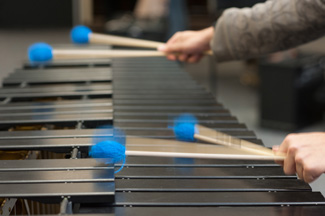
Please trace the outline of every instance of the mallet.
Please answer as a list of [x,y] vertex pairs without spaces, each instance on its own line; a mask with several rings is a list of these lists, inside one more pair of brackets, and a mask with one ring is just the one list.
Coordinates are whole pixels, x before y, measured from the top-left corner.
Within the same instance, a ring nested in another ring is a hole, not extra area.
[[53,60],[64,59],[76,59],[111,58],[134,57],[144,57],[163,56],[166,54],[160,51],[140,50],[99,50],[77,49],[73,50],[73,49],[69,50],[61,49],[54,49],[49,45],[45,43],[35,43],[28,48],[28,56],[30,61],[39,63],[46,62]]
[[240,149],[234,149],[223,146],[197,143],[191,143],[172,140],[135,137],[126,137],[124,132],[117,128],[110,127],[103,127],[95,132],[93,142],[95,143],[90,147],[89,156],[90,156],[108,164],[113,164],[118,162],[122,162],[122,166],[115,172],[119,172],[123,167],[125,163],[125,159],[126,155],[131,156],[169,157],[190,158],[219,159],[231,159],[254,160],[282,160],[283,157],[272,155],[258,155],[245,152]]
[[93,33],[91,29],[85,26],[79,25],[74,27],[71,31],[70,36],[72,41],[77,44],[98,44],[113,45],[124,46],[133,47],[150,48],[157,49],[159,46],[165,44],[161,42],[159,42],[146,40],[130,38],[110,35],[106,34]]
[[[110,140],[104,140],[92,146],[88,155],[94,158],[109,158],[112,162],[123,161],[126,155],[131,156],[139,156],[162,157],[171,157],[190,158],[213,159],[226,159],[259,160],[283,160],[283,156],[269,155],[263,155],[249,154],[241,151],[240,149],[236,150],[235,149],[231,150],[228,148],[221,146],[213,146],[209,144],[204,144],[198,143],[192,144],[184,142],[172,141],[156,139],[138,138],[138,143],[129,143],[128,138],[127,141],[126,146],[116,141]],[[155,142],[159,142],[163,144],[155,146]]]
[[[245,140],[239,139],[221,132],[216,131],[211,129],[197,124],[197,119],[193,115],[189,114],[183,114],[174,120],[173,130],[176,137],[180,140],[193,142],[195,139],[210,143],[227,146],[231,148],[240,149],[254,154],[270,156],[274,156],[274,152],[267,148]],[[277,156],[280,157],[285,158],[282,156]]]

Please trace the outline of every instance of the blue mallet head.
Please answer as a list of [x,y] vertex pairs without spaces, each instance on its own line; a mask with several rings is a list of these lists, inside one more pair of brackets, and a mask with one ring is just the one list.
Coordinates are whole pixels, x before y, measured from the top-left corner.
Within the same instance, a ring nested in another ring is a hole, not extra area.
[[190,141],[192,142],[196,141],[194,137],[194,134],[197,133],[195,125],[197,124],[197,120],[196,117],[191,114],[183,114],[174,119],[174,124],[172,127],[175,135],[178,140],[186,141]]
[[73,43],[81,44],[85,44],[89,42],[89,34],[92,33],[91,29],[87,27],[82,25],[77,25],[79,26],[75,26],[71,31],[70,36]]
[[32,45],[28,48],[28,56],[30,61],[33,62],[38,62],[42,63],[52,60],[53,56],[53,52],[52,54],[53,48],[49,45],[45,43],[41,42],[40,43],[36,43]]
[[89,156],[93,157],[94,158],[99,158],[104,159],[106,164],[113,164],[124,160],[125,156],[125,150],[126,150],[125,146],[118,142],[110,140],[107,140],[100,142],[92,146],[89,152]]
[[119,172],[123,168],[125,161],[125,153],[126,149],[125,146],[126,140],[125,135],[123,131],[117,128],[115,128],[110,125],[108,126],[102,126],[96,129],[93,139],[93,144],[90,149],[89,154],[90,157],[96,158],[102,162],[109,164],[114,164],[119,162],[123,162],[121,168],[114,173]]

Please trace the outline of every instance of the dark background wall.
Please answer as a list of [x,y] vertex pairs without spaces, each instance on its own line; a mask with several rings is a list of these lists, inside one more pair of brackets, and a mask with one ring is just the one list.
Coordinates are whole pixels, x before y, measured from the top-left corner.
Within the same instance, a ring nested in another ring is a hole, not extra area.
[[29,28],[52,27],[68,27],[72,26],[72,0],[0,0],[0,28],[20,28],[24,27]]

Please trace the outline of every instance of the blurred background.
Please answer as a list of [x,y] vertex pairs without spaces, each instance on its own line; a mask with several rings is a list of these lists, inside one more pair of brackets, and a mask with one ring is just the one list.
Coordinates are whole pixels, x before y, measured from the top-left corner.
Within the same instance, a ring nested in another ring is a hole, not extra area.
[[[0,81],[16,68],[21,67],[23,61],[27,59],[26,51],[29,45],[38,41],[42,41],[52,44],[70,44],[69,33],[72,26],[80,24],[87,25],[95,32],[99,32],[158,41],[167,41],[175,32],[188,29],[197,30],[211,26],[215,22],[225,9],[232,7],[249,7],[264,0],[128,0],[113,1],[103,0],[30,0],[26,1],[14,0],[1,0],[0,5]],[[324,118],[325,91],[324,84],[324,69],[325,37],[321,39],[289,51],[273,54],[262,58],[216,64],[213,59],[205,58],[198,64],[184,65],[185,69],[199,82],[215,95],[218,101],[222,103],[250,129],[269,147],[280,144],[287,134],[293,132],[324,131],[325,127]],[[325,175],[311,186],[325,195]]]

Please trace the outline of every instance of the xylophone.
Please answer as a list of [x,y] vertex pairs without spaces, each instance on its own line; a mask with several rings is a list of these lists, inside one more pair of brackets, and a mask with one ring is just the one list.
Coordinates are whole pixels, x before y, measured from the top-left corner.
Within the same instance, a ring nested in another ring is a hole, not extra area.
[[[325,198],[318,192],[312,192],[310,186],[297,179],[297,177],[284,175],[281,167],[272,162],[235,160],[215,160],[127,156],[124,169],[114,175],[114,170],[120,167],[122,163],[108,166],[86,156],[97,128],[103,125],[113,125],[123,130],[128,137],[128,144],[135,143],[135,137],[162,138],[169,142],[175,139],[172,130],[167,127],[174,117],[185,112],[194,114],[198,119],[200,124],[261,145],[261,141],[232,115],[194,80],[176,63],[167,61],[162,56],[149,58],[125,58],[110,60],[105,59],[64,61],[60,60],[41,67],[36,67],[27,63],[22,69],[18,69],[3,80],[3,86],[0,90],[0,145],[1,155],[18,155],[18,157],[3,157],[0,161],[0,197],[4,197],[1,215],[18,214],[72,214],[94,215],[98,214],[115,215],[226,215],[230,216],[247,215],[265,216],[282,215],[325,215]],[[113,136],[113,130],[106,129],[102,136]],[[24,201],[21,212],[16,209],[20,199]]]

